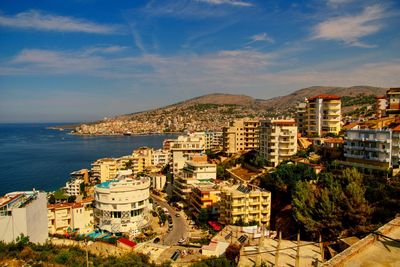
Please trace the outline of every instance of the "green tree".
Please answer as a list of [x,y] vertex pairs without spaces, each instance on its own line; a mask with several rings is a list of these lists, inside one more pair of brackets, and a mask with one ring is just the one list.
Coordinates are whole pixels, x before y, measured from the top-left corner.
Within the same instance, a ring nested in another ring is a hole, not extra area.
[[71,203],[75,202],[76,198],[76,196],[68,196],[67,202],[70,203]]
[[51,204],[55,204],[56,200],[54,195],[52,194],[51,193],[48,199],[48,203]]

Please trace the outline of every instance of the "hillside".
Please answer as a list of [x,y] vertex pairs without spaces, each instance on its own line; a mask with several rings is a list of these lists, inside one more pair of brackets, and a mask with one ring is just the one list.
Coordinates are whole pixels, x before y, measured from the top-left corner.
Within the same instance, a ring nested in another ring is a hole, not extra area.
[[348,104],[346,108],[346,112],[353,111],[361,105],[364,109],[374,101],[373,95],[383,95],[387,89],[381,88],[364,86],[344,87],[329,87],[315,86],[296,91],[288,95],[265,100],[261,99],[255,99],[249,96],[243,95],[224,94],[216,93],[197,97],[161,108],[146,111],[123,115],[101,121],[88,124],[83,124],[75,129],[75,133],[86,135],[106,135],[139,134],[192,131],[216,130],[219,131],[231,120],[242,117],[267,117],[283,115],[293,115],[297,103],[304,101],[305,98],[317,95],[322,93],[329,94],[335,94],[341,96],[347,96],[346,100]]

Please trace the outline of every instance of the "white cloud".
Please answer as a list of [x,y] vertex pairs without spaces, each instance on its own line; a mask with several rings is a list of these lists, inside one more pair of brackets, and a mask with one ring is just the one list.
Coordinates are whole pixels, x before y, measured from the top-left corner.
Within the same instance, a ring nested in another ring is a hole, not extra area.
[[31,29],[43,31],[77,32],[91,33],[98,34],[116,34],[119,32],[119,28],[115,25],[109,25],[99,24],[83,19],[76,18],[67,16],[60,16],[51,14],[47,14],[41,11],[35,10],[30,10],[23,12],[19,13],[13,16],[0,15],[0,26],[7,27],[26,29]]
[[273,38],[266,33],[265,32],[263,33],[257,34],[250,37],[251,41],[251,43],[258,42],[264,42],[273,43],[276,41]]
[[336,17],[325,21],[318,24],[314,29],[313,39],[334,40],[341,41],[347,45],[370,48],[375,46],[367,44],[360,41],[360,38],[370,35],[379,31],[383,27],[379,20],[385,17],[384,10],[380,5],[374,5],[372,6],[366,7],[360,15]]
[[338,7],[336,6],[347,4],[355,0],[327,0],[327,4],[331,6]]
[[196,0],[199,2],[203,2],[215,5],[219,5],[224,4],[236,6],[242,6],[244,7],[253,6],[253,4],[248,2],[237,0]]
[[92,47],[85,49],[85,52],[89,54],[109,54],[122,52],[128,49],[130,47],[124,46],[114,45],[112,46],[102,46]]

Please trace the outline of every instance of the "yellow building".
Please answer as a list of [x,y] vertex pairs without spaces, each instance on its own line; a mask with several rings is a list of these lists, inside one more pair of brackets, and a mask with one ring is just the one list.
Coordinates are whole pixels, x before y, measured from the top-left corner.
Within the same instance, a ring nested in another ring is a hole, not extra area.
[[272,167],[276,167],[280,163],[285,160],[287,160],[297,152],[297,128],[296,123],[294,119],[268,119],[260,122],[260,144],[259,153],[263,158],[267,160]]
[[192,189],[192,193],[190,196],[190,204],[193,209],[193,212],[199,214],[202,209],[208,209],[212,214],[216,214],[219,212],[218,205],[219,207],[220,196],[221,192],[218,186],[212,183],[206,185],[195,185]]
[[118,168],[117,167],[117,160],[112,158],[103,158],[96,160],[93,164],[92,162],[91,174],[92,178],[99,181],[100,182],[104,182],[108,180],[112,179],[116,176]]
[[310,136],[320,136],[324,134],[331,133],[338,134],[341,129],[341,100],[339,96],[326,94],[321,94],[310,98],[306,100],[307,116],[307,134]]
[[259,145],[259,127],[260,123],[258,119],[242,118],[244,119],[238,119],[234,121],[229,123],[228,127],[223,127],[223,148],[226,153],[232,154],[243,151],[258,149]]
[[259,189],[252,189],[243,185],[234,185],[232,186],[226,186],[221,188],[220,213],[220,222],[224,224],[233,224],[241,222],[246,223],[256,221],[260,226],[263,219],[267,221],[266,227],[269,227],[270,222],[271,204],[271,193],[268,191],[263,191]]

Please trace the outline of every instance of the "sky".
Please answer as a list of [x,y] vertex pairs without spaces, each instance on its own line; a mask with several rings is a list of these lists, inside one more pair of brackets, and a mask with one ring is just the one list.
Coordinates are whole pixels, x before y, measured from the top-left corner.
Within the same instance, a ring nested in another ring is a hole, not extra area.
[[369,0],[306,0],[302,1],[254,0],[214,0],[106,1],[84,0],[59,1],[49,0],[34,1],[2,0],[0,4],[0,122],[82,122],[155,108],[209,93],[223,93],[242,94],[264,99],[284,95],[305,87],[318,85],[335,86],[366,85],[384,87],[400,87],[400,1],[394,0],[377,1]]

